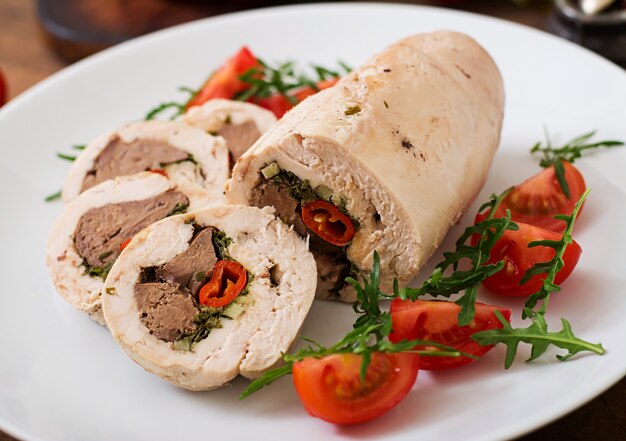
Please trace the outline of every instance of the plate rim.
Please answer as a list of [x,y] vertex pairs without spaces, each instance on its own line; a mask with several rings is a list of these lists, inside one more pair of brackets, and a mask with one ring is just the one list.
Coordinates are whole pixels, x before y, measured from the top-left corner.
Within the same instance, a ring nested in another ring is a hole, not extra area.
[[[583,54],[590,55],[609,69],[619,72],[626,80],[626,72],[616,64],[590,50],[545,31],[497,17],[442,7],[401,3],[361,2],[342,2],[334,3],[330,2],[274,6],[237,11],[204,18],[162,29],[134,38],[108,48],[89,56],[58,71],[32,86],[15,97],[0,109],[0,123],[11,113],[20,111],[20,107],[25,105],[42,91],[53,86],[58,82],[69,76],[120,53],[140,47],[160,38],[167,39],[172,35],[198,27],[213,26],[239,20],[253,19],[261,15],[284,12],[301,14],[314,10],[375,10],[380,9],[397,11],[417,9],[483,20],[541,35],[550,39],[559,44],[573,48]],[[509,425],[490,432],[487,436],[470,438],[474,440],[516,438],[535,431],[565,416],[582,407],[605,392],[621,380],[626,377],[626,360],[621,368],[616,370],[614,374],[603,379],[597,388],[574,394],[574,398],[566,405],[559,405],[558,401],[552,406],[552,410],[545,411],[530,424]],[[49,441],[54,438],[42,438],[25,428],[8,420],[4,415],[0,415],[0,430],[15,438],[36,441]]]

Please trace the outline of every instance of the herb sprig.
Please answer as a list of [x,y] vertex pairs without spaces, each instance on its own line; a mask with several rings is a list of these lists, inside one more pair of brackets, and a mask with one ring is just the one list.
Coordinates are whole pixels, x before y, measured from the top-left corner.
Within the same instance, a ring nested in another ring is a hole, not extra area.
[[179,87],[179,91],[187,94],[188,95],[186,100],[182,102],[171,101],[162,103],[148,112],[145,117],[145,120],[152,120],[166,111],[170,109],[174,109],[169,118],[171,120],[173,120],[184,113],[187,105],[191,100],[195,97],[199,90],[195,90],[191,88],[182,86],[184,87]]
[[[561,288],[555,284],[556,276],[565,264],[563,258],[566,248],[573,242],[572,233],[576,218],[582,206],[590,191],[588,188],[581,196],[570,215],[558,215],[554,217],[566,223],[566,228],[561,239],[556,241],[550,240],[533,241],[528,244],[529,248],[540,246],[549,247],[555,250],[555,256],[548,262],[537,263],[529,269],[520,281],[520,285],[524,284],[534,276],[540,274],[547,274],[539,291],[531,295],[525,303],[523,311],[522,318],[532,317],[537,313],[543,315],[546,311],[551,293],[560,291]],[[540,300],[542,303],[540,309],[535,312],[534,308]]]
[[557,180],[566,197],[571,199],[570,189],[565,177],[565,169],[562,161],[572,163],[582,156],[584,152],[597,149],[603,147],[609,148],[623,146],[625,142],[617,140],[609,140],[587,143],[596,133],[596,131],[592,131],[579,136],[571,140],[561,147],[553,147],[549,136],[546,130],[545,135],[545,146],[540,142],[536,143],[530,150],[531,153],[538,153],[542,155],[539,165],[544,168],[554,166],[555,174]]
[[503,329],[486,330],[474,334],[471,338],[481,345],[494,345],[500,343],[505,344],[507,348],[505,360],[505,368],[508,369],[514,361],[519,343],[523,342],[532,345],[531,355],[527,362],[535,360],[547,350],[550,345],[567,350],[567,354],[555,356],[561,361],[565,361],[580,352],[587,351],[602,355],[606,352],[600,343],[594,344],[578,338],[574,335],[570,323],[562,317],[562,330],[558,332],[550,332],[544,315],[538,313],[533,316],[531,325],[526,328],[513,328],[500,312],[496,310],[494,312],[503,326]]
[[[479,213],[488,210],[486,217],[483,221],[467,227],[458,240],[454,252],[445,252],[443,261],[437,264],[431,276],[418,288],[405,287],[399,290],[397,280],[394,281],[394,297],[405,299],[415,300],[419,297],[428,294],[432,296],[449,298],[453,295],[463,291],[463,295],[456,302],[461,308],[458,318],[459,326],[467,326],[473,319],[475,312],[474,305],[479,284],[488,277],[500,271],[504,265],[502,261],[492,264],[485,264],[489,258],[491,249],[507,230],[513,231],[518,230],[518,226],[512,220],[508,209],[504,218],[493,218],[494,214],[502,201],[508,194],[511,188],[499,195],[492,194],[488,202],[479,208]],[[471,268],[467,270],[459,270],[459,264],[465,260],[469,260]],[[479,238],[475,245],[466,243],[477,237]]]
[[[356,279],[350,277],[345,279],[356,289],[357,299],[353,307],[358,316],[352,331],[348,332],[339,342],[329,347],[325,347],[311,339],[303,338],[310,344],[293,354],[282,354],[285,365],[267,372],[260,378],[251,382],[241,395],[241,400],[246,397],[284,376],[291,374],[294,363],[309,357],[319,358],[330,355],[344,353],[358,354],[362,356],[362,362],[360,370],[361,381],[365,381],[365,377],[374,352],[385,352],[389,353],[406,352],[411,352],[429,356],[446,356],[451,357],[466,356],[473,357],[448,346],[424,340],[406,340],[396,343],[391,343],[387,338],[391,331],[392,324],[390,313],[380,310],[379,299],[388,297],[380,291],[380,258],[376,251],[374,255],[373,269],[368,278],[362,278],[362,287]],[[419,345],[439,348],[439,350],[420,351],[413,348]]]

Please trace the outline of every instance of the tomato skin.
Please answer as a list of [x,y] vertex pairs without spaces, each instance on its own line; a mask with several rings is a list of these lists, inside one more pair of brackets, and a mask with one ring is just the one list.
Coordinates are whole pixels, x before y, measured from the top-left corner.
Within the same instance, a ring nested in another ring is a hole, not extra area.
[[[505,217],[506,208],[510,210],[512,220],[540,227],[557,232],[563,232],[565,228],[565,222],[554,218],[558,214],[571,214],[576,203],[587,188],[583,177],[579,170],[567,161],[563,161],[565,176],[570,192],[570,199],[566,197],[556,179],[553,165],[546,168],[515,187],[506,197],[497,209],[495,217]],[[477,220],[483,220],[486,215],[478,215]]]
[[382,415],[398,404],[410,391],[417,377],[420,357],[416,354],[406,353],[394,354],[374,352],[367,374],[365,388],[359,377],[362,356],[354,354],[336,354],[317,359],[311,357],[295,363],[293,367],[293,379],[295,388],[306,410],[313,416],[334,424],[353,424],[367,421]]
[[251,86],[238,78],[245,72],[253,68],[261,68],[260,63],[254,55],[245,45],[235,55],[229,59],[211,75],[200,90],[186,105],[185,110],[195,106],[201,105],[210,100],[216,98],[233,99],[237,93],[247,90]]
[[[496,329],[501,329],[502,325],[494,314],[495,309],[500,312],[510,322],[511,310],[475,302],[475,320],[468,326],[458,327],[458,314],[461,308],[453,302],[430,300],[403,300],[396,298],[391,302],[392,332],[388,338],[393,342],[398,342],[403,340],[420,339],[427,340],[447,345],[477,357],[482,357],[494,346],[482,346],[470,338],[475,333],[483,330]],[[469,357],[457,357],[421,356],[420,361],[420,369],[429,370],[438,370],[454,368],[477,361]],[[417,349],[427,349],[418,345]]]
[[[560,241],[563,234],[519,222],[519,231],[506,231],[493,247],[487,264],[494,263],[504,259],[504,269],[482,281],[483,285],[493,293],[504,296],[528,296],[539,291],[547,274],[538,274],[534,276],[523,285],[518,284],[526,273],[534,264],[547,262],[553,258],[556,253],[554,249],[544,246],[539,246],[528,248],[528,244],[533,241],[548,240]],[[563,257],[564,267],[556,274],[555,283],[559,285],[568,278],[573,271],[583,250],[577,242],[573,241],[566,249]]]

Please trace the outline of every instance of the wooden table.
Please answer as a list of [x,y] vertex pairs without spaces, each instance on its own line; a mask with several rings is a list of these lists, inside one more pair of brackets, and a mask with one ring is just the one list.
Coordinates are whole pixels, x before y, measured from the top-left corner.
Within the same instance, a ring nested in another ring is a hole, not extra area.
[[[0,67],[4,72],[9,84],[9,96],[14,97],[34,84],[66,66],[67,63],[58,58],[46,45],[37,24],[33,2],[25,0],[0,0]],[[539,441],[561,439],[572,441],[594,440],[611,441],[626,441],[626,379],[624,379],[599,397],[571,414],[535,432],[520,439],[520,441]],[[538,9],[520,8],[504,0],[481,0],[470,2],[461,9],[502,17],[538,28],[544,28],[546,14]],[[0,432],[0,441],[10,441],[14,439]],[[414,1],[409,3],[433,4],[429,1]],[[530,391],[533,385],[528,385]]]

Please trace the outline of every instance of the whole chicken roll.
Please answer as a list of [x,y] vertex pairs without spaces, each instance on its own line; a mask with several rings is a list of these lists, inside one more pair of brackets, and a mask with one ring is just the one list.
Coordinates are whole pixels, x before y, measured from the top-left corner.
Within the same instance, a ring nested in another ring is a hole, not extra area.
[[147,370],[180,387],[192,390],[205,390],[222,386],[239,374],[248,378],[255,378],[278,363],[297,335],[314,298],[316,279],[315,261],[307,249],[307,243],[273,215],[273,210],[244,206],[219,206],[196,212],[167,218],[150,226],[134,237],[112,268],[103,288],[103,307],[105,319],[113,336],[129,356]]
[[354,291],[343,282],[346,276],[371,271],[374,250],[381,256],[381,288],[390,291],[394,277],[402,284],[409,282],[439,245],[448,230],[464,212],[483,184],[499,141],[503,115],[503,84],[498,68],[485,50],[467,35],[451,32],[436,32],[411,36],[393,44],[331,87],[305,100],[288,113],[240,158],[227,185],[227,202],[274,207],[278,217],[303,236],[310,236],[310,247],[318,266],[317,297],[354,301]]

